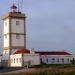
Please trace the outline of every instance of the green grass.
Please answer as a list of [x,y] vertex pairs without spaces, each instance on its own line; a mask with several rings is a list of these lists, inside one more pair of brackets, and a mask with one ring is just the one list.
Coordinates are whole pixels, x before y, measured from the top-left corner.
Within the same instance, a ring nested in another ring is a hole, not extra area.
[[30,66],[30,68],[46,68],[51,67],[51,68],[55,67],[62,68],[66,68],[75,67],[75,65],[71,64],[44,64],[40,65]]
[[45,72],[35,73],[21,73],[13,74],[15,73],[11,74],[2,74],[5,75],[75,75],[75,71],[71,72],[69,72],[67,73],[63,72],[59,73],[60,72],[56,73]]
[[26,72],[18,73],[14,73],[16,74],[12,73],[14,74],[2,74],[5,75],[75,75],[75,65],[70,64],[72,65],[49,65],[41,64],[43,65],[31,66],[30,65],[30,69],[34,68],[34,70]]

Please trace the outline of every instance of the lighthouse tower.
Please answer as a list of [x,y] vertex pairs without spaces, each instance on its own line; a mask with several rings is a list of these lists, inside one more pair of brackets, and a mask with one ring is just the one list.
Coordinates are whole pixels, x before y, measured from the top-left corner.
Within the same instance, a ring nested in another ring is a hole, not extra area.
[[8,59],[9,59],[10,54],[12,54],[18,49],[25,49],[26,47],[26,28],[25,21],[26,17],[25,14],[20,11],[18,11],[17,7],[14,3],[11,7],[11,11],[5,15],[3,16],[4,30],[4,47],[3,54],[7,60]]

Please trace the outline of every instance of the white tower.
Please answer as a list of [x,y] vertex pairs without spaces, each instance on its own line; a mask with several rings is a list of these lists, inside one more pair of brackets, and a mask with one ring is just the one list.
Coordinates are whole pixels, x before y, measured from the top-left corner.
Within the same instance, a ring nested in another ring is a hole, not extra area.
[[4,29],[4,46],[3,55],[8,58],[6,59],[8,59],[10,58],[6,56],[8,56],[14,52],[15,52],[16,49],[25,49],[26,47],[26,31],[25,27],[26,29],[25,22],[26,17],[24,13],[17,11],[17,8],[14,3],[11,7],[12,11],[8,13],[3,17]]

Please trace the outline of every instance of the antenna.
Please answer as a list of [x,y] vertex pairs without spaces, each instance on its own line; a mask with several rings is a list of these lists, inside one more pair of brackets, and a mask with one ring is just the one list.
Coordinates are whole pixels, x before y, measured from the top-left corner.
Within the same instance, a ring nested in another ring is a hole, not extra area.
[[20,6],[19,1],[19,0],[18,1],[18,12],[20,11],[19,7],[20,8],[19,4]]
[[18,0],[18,12],[22,11],[23,0]]
[[21,12],[23,9],[22,10],[23,6],[23,0],[21,0],[21,6],[20,4],[21,8]]
[[23,4],[23,0],[12,0],[13,4],[13,5],[17,5],[17,10],[18,12],[22,12]]

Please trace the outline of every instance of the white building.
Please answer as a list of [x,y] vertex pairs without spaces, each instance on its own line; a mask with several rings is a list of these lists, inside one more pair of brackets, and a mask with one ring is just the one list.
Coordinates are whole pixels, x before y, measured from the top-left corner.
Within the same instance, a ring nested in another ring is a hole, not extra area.
[[5,60],[8,60],[9,59],[9,55],[15,52],[16,49],[22,49],[26,48],[26,32],[25,27],[26,29],[25,25],[26,27],[25,22],[26,17],[24,13],[20,12],[17,11],[17,7],[13,4],[11,7],[12,11],[3,16],[4,31],[4,45],[3,56],[8,58],[3,59]]
[[27,49],[23,50],[24,49],[20,50],[17,50],[14,54],[10,55],[10,66],[13,67],[23,67],[29,65],[39,65],[40,63],[40,55],[39,54],[31,53],[31,51]]
[[39,53],[40,55],[41,63],[48,64],[71,64],[71,61],[74,60],[75,60],[75,55],[73,55],[67,52],[61,51],[38,51],[35,53]]

